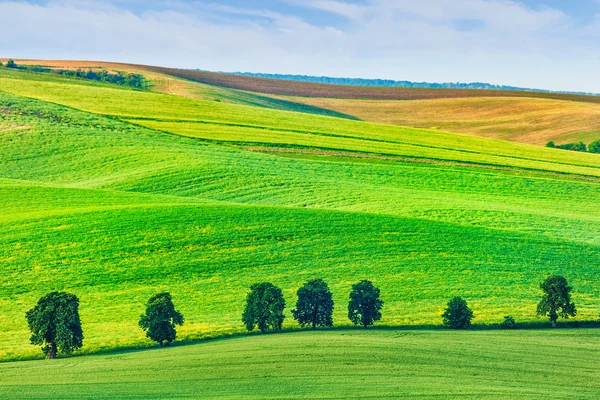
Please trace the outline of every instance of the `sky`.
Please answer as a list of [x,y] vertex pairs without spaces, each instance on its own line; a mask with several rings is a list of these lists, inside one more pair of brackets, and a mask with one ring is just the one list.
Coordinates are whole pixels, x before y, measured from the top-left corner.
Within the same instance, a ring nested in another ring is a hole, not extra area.
[[115,61],[218,71],[235,71],[438,82],[482,82],[545,89],[593,92],[600,93],[600,0],[234,0],[212,1],[148,0],[0,0],[0,57]]

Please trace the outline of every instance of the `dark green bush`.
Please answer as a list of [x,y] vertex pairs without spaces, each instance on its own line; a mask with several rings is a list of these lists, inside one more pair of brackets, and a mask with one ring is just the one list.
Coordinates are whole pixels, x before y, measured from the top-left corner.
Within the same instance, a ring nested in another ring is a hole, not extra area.
[[588,150],[591,154],[592,153],[600,154],[600,140],[597,140],[589,145]]
[[445,311],[442,315],[444,327],[445,326],[452,329],[464,329],[469,327],[471,323],[471,319],[473,318],[473,313],[468,306],[466,301],[459,297],[455,297],[447,303],[448,305]]
[[556,148],[565,150],[582,152],[586,152],[587,150],[587,146],[582,142],[577,142],[575,143],[568,143],[560,145],[555,146]]
[[504,319],[503,323],[501,325],[502,328],[507,329],[513,329],[516,327],[516,323],[514,318],[511,316],[505,316]]

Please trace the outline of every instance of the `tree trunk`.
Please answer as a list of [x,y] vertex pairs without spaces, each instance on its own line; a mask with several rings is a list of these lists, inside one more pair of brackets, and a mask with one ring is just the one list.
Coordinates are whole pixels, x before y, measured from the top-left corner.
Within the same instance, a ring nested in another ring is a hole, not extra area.
[[557,327],[557,322],[556,318],[554,318],[550,321],[552,322],[552,327],[555,328]]
[[55,342],[51,342],[53,343],[50,343],[50,350],[47,354],[46,359],[56,359],[57,351],[57,347]]

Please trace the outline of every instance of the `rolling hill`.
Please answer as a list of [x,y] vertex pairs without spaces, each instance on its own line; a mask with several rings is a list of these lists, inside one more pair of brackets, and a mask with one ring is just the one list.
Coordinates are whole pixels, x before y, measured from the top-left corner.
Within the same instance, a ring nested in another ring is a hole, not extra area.
[[[575,393],[578,399],[596,399],[600,389],[597,378],[599,344],[596,330],[574,330],[500,332],[496,331],[458,332],[384,330],[366,331],[307,332],[223,340],[162,350],[99,355],[47,362],[41,361],[0,364],[0,396],[15,399],[98,399],[98,393],[110,398],[147,399],[203,398],[222,399],[258,399],[267,398],[290,399],[420,398],[469,399],[504,399],[525,398],[570,399]],[[549,379],[558,375],[562,379]]]
[[564,143],[582,141],[589,143],[600,139],[600,97],[554,93],[500,90],[424,89],[330,85],[204,72],[137,65],[88,61],[16,60],[23,65],[42,65],[54,68],[103,68],[115,71],[124,71],[144,74],[151,82],[153,91],[198,99],[220,101],[230,103],[365,121],[382,124],[436,129],[543,146],[549,141]]
[[[0,393],[26,397],[89,397],[90,384],[133,397],[177,397],[163,379],[150,384],[143,376],[156,375],[156,362],[167,363],[165,379],[179,377],[182,393],[211,392],[229,376],[240,381],[221,397],[238,398],[250,380],[286,399],[299,393],[289,378],[310,370],[317,376],[301,395],[309,398],[328,384],[328,398],[351,398],[350,383],[339,375],[347,368],[362,374],[365,346],[374,349],[381,374],[364,378],[378,390],[373,397],[421,394],[424,398],[439,395],[445,389],[433,385],[467,370],[473,379],[462,378],[455,397],[493,398],[529,395],[559,398],[571,390],[593,399],[600,392],[591,377],[598,373],[595,329],[456,332],[405,329],[437,326],[446,301],[455,294],[465,297],[474,310],[477,326],[498,324],[509,313],[520,323],[540,324],[534,312],[541,282],[548,274],[564,274],[573,286],[579,321],[596,321],[600,307],[600,288],[597,283],[600,254],[600,157],[463,134],[352,120],[353,110],[331,112],[317,104],[304,106],[294,97],[285,100],[187,81],[148,69],[140,69],[154,85],[150,91],[44,74],[0,68],[0,285],[0,361],[40,358],[40,349],[30,344],[24,313],[47,291],[66,290],[80,297],[85,354],[153,346],[136,325],[147,298],[160,290],[169,290],[187,322],[177,331],[184,342],[242,333],[241,312],[249,285],[268,280],[282,287],[288,307],[285,329],[297,327],[289,312],[295,301],[295,292],[305,280],[321,277],[329,283],[335,299],[334,324],[348,329],[345,306],[352,283],[369,278],[380,287],[385,304],[381,330],[362,332],[351,330],[252,337],[174,348],[164,352],[117,353],[64,360],[64,377],[48,386],[48,365],[35,362],[0,364]],[[546,374],[533,363],[515,364],[513,356],[527,345],[532,358],[562,371],[565,362],[577,366],[572,379],[547,386]],[[254,367],[264,356],[279,359],[272,372],[248,376],[236,353]],[[529,386],[507,388],[505,383],[525,374]],[[408,383],[397,376],[420,368],[423,373]],[[107,371],[135,371],[115,381]],[[70,364],[87,373],[76,378],[67,371]],[[44,376],[38,385],[23,386],[33,375]],[[307,355],[317,364],[301,364],[298,360]],[[194,374],[181,379],[181,367]],[[559,348],[560,360],[548,350]],[[208,356],[221,362],[198,361]],[[460,363],[452,358],[467,353]],[[576,102],[578,107],[596,105]]]

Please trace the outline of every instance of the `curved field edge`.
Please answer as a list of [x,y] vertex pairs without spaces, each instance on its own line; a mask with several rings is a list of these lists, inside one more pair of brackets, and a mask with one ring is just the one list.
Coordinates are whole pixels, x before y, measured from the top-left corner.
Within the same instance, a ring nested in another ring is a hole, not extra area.
[[290,399],[414,398],[431,399],[505,399],[524,398],[571,399],[575,393],[578,399],[596,399],[600,394],[600,386],[597,377],[600,372],[598,330],[564,330],[555,331],[484,331],[476,332],[367,330],[304,332],[228,339],[187,346],[64,359],[0,364],[0,396],[15,399],[88,399],[102,397],[126,397],[132,399],[169,399],[202,397],[218,399],[262,399],[267,398]]
[[339,150],[363,151],[386,154],[519,167],[595,176],[600,176],[600,156],[593,154],[582,154],[450,133],[419,129],[401,128],[298,113],[198,100],[162,94],[58,82],[31,81],[24,75],[22,79],[0,78],[3,91],[60,104],[90,112],[122,118],[176,134],[223,141],[278,144],[292,144]]
[[[171,290],[189,321],[180,332],[183,339],[242,330],[240,315],[247,286],[259,280],[271,280],[285,288],[289,307],[293,305],[295,289],[319,270],[332,286],[337,299],[336,324],[347,323],[343,306],[351,284],[372,274],[387,296],[386,324],[436,323],[447,298],[458,293],[466,296],[480,321],[498,322],[509,312],[521,320],[534,320],[539,283],[548,273],[564,273],[576,288],[575,298],[583,319],[596,318],[598,306],[595,280],[600,234],[596,183],[464,167],[294,159],[254,153],[146,129],[125,122],[35,100],[2,94],[1,126],[30,126],[23,130],[7,130],[0,135],[0,171],[8,189],[2,191],[2,204],[10,204],[10,214],[2,224],[1,264],[6,266],[2,290],[12,301],[0,308],[16,310],[0,324],[6,332],[6,359],[40,355],[39,349],[28,344],[23,312],[51,288],[73,290],[82,298],[87,352],[149,344],[136,324],[146,299],[158,289]],[[214,204],[179,204],[175,197]],[[126,97],[131,90],[114,90],[109,94]],[[150,112],[164,112],[157,103]],[[103,202],[101,190],[111,191]],[[184,112],[207,112],[199,107]],[[31,189],[39,181],[43,189]],[[413,305],[420,313],[410,313]]]
[[[198,99],[236,104],[287,111],[300,112],[310,114],[357,120],[359,118],[332,110],[274,97],[223,87],[209,85],[157,72],[153,72],[138,66],[116,63],[69,61],[33,60],[17,60],[18,65],[32,65],[58,69],[90,69],[94,70],[103,69],[113,72],[125,72],[142,74],[148,83],[148,87],[151,91],[156,92]],[[28,71],[29,79],[91,85],[107,86],[107,84],[91,81],[66,78],[45,73],[36,73]],[[0,70],[0,75],[17,77],[25,72],[14,70]],[[118,87],[127,89],[126,86]]]
[[334,321],[337,326],[348,325],[345,307],[351,284],[362,279],[372,279],[381,289],[385,303],[383,325],[411,325],[438,324],[446,300],[456,294],[466,297],[475,313],[475,323],[499,323],[504,315],[511,314],[521,322],[537,321],[534,308],[539,295],[538,283],[549,273],[566,274],[576,289],[575,301],[579,306],[579,319],[596,319],[598,306],[594,264],[600,255],[598,246],[556,240],[540,236],[416,219],[346,212],[272,207],[174,204],[104,208],[36,215],[0,222],[0,261],[3,265],[0,307],[5,310],[0,317],[2,347],[0,358],[4,360],[42,355],[38,348],[29,344],[24,314],[40,296],[50,290],[65,290],[76,294],[81,300],[81,314],[86,338],[83,352],[90,352],[149,344],[136,324],[146,299],[158,290],[170,290],[187,323],[179,330],[181,339],[195,339],[244,331],[240,318],[246,293],[252,282],[271,281],[282,287],[288,306],[284,327],[296,326],[288,311],[293,307],[295,292],[304,281],[317,277],[323,278],[330,284],[336,303]]
[[[159,67],[100,62],[45,60],[17,60],[23,65],[42,65],[55,68],[103,68],[116,71],[127,71],[142,74],[152,83],[151,87],[153,91],[201,99],[350,119],[359,119],[371,122],[402,126],[439,129],[485,137],[540,145],[544,145],[550,140],[560,143],[582,141],[590,143],[600,138],[600,110],[596,96],[568,95],[559,95],[531,92],[492,91],[434,90],[428,95],[419,94],[417,89],[414,96],[406,95],[402,98],[378,99],[377,95],[359,99],[347,98],[261,94],[251,85],[242,85],[246,90],[230,88],[219,79],[214,82],[210,79],[192,80],[162,72]],[[226,81],[233,78],[229,75],[199,72],[199,77],[219,77]],[[271,85],[285,87],[294,82],[277,80]],[[366,88],[374,93],[383,88]],[[260,87],[260,78],[246,78],[259,80],[255,86]],[[411,93],[416,89],[399,89]],[[413,101],[398,101],[406,98]],[[338,85],[323,85],[329,87]]]
[[457,99],[439,99],[408,101],[356,100],[297,97],[281,97],[281,98],[314,106],[327,108],[355,116],[365,121],[384,124],[442,130],[498,139],[544,146],[550,140],[560,143],[583,141],[587,144],[600,139],[600,104],[572,101],[534,98],[484,97]]

